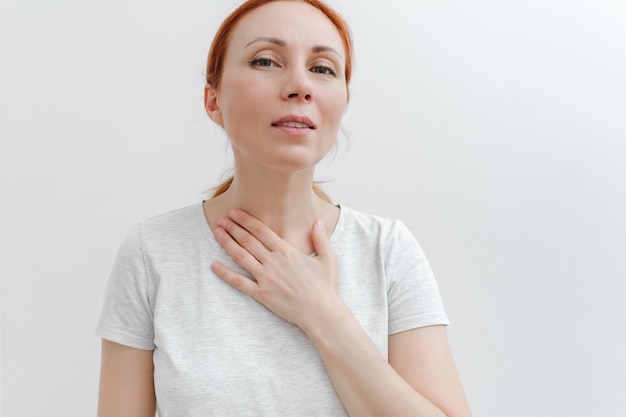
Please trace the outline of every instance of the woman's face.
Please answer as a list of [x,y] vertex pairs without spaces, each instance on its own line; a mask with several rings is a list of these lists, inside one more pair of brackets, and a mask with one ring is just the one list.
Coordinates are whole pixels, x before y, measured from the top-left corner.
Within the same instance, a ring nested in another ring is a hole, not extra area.
[[233,30],[224,62],[222,77],[218,91],[207,90],[206,105],[209,114],[213,120],[224,127],[231,141],[237,168],[252,169],[256,167],[295,171],[313,168],[329,151],[336,140],[341,119],[347,104],[347,88],[344,74],[345,52],[341,37],[332,22],[318,9],[301,2],[276,1],[254,10],[244,17]]

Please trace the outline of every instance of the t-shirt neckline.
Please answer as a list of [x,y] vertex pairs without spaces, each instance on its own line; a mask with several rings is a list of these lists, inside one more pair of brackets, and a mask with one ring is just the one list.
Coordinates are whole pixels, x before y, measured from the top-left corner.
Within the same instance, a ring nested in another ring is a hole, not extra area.
[[[232,263],[232,259],[228,255],[215,238],[213,232],[210,227],[204,213],[203,206],[204,200],[201,200],[200,202],[194,205],[193,210],[195,219],[201,233],[212,247],[214,251],[218,254],[222,261],[227,261],[228,265]],[[344,206],[337,204],[337,206],[340,210],[338,219],[334,229],[330,236],[330,242],[332,246],[335,246],[340,240],[346,229],[350,214],[350,210]]]

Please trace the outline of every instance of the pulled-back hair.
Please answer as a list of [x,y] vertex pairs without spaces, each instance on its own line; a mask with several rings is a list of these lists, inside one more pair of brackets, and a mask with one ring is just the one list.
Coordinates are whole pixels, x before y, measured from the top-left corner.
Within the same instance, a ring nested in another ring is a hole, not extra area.
[[[342,40],[345,51],[345,73],[344,73],[347,89],[351,79],[352,71],[352,41],[350,31],[346,22],[337,12],[320,0],[248,0],[242,4],[236,9],[223,21],[214,38],[208,56],[206,71],[206,83],[211,86],[214,90],[218,89],[221,81],[223,70],[223,65],[230,39],[233,29],[242,18],[252,11],[266,4],[278,1],[290,1],[306,3],[320,10],[335,26]],[[214,189],[212,197],[216,197],[224,192],[229,188],[233,181],[233,177],[230,177]],[[330,198],[318,187],[314,184],[313,189],[318,196],[330,202]]]

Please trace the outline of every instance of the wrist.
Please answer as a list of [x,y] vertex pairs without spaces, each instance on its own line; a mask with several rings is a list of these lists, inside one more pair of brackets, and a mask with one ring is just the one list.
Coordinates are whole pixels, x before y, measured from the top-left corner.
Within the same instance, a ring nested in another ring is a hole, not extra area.
[[327,299],[323,306],[317,311],[307,315],[306,320],[304,320],[300,326],[303,331],[315,345],[322,343],[331,339],[335,336],[342,334],[343,330],[352,320],[356,320],[350,310],[343,301],[339,295],[333,299]]

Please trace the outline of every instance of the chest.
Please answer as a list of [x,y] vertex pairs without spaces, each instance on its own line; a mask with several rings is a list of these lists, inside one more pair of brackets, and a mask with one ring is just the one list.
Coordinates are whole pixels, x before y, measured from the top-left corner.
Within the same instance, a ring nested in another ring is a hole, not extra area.
[[[346,415],[315,349],[304,333],[297,327],[283,320],[249,297],[226,284],[210,270],[209,262],[154,271],[160,278],[154,297],[155,362],[155,388],[160,415],[210,416],[214,415],[267,416],[285,415],[338,416]],[[376,265],[340,265],[340,290],[346,303],[385,356],[387,352],[387,310],[384,283],[372,284],[371,277],[380,275]]]

